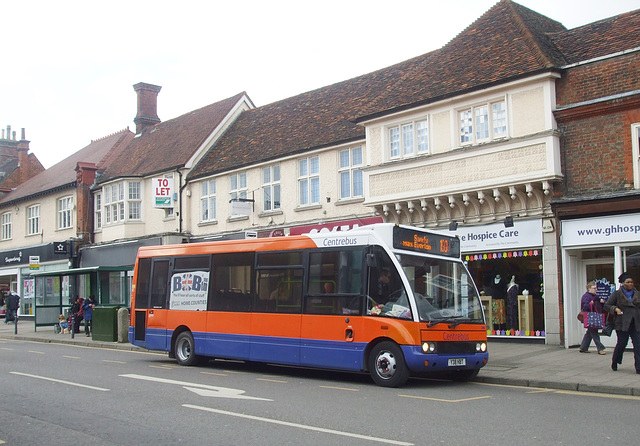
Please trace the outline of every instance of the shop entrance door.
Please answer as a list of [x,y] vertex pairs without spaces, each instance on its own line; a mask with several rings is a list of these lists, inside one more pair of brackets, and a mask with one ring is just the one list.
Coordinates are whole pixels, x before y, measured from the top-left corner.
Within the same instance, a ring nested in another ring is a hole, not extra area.
[[[614,257],[609,258],[601,258],[584,260],[584,266],[586,274],[586,281],[583,288],[583,295],[586,290],[586,283],[592,281],[603,281],[606,279],[607,283],[615,286],[616,282],[614,274]],[[616,337],[614,333],[611,337],[601,336],[601,342],[608,348],[614,348],[616,341]],[[593,342],[589,345],[591,350],[595,350],[595,346]],[[583,327],[583,336],[585,330]],[[601,283],[598,287],[602,287]]]

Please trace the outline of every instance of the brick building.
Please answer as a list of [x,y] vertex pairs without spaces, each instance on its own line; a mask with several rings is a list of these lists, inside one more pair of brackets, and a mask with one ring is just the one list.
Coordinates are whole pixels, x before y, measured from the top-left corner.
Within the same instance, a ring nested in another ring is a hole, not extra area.
[[0,194],[4,194],[30,178],[45,170],[37,158],[33,153],[29,153],[30,147],[29,148],[30,141],[26,140],[25,128],[21,129],[21,139],[16,139],[16,132],[12,130],[10,125],[1,130],[0,145]]
[[[557,107],[555,112],[562,149],[563,180],[552,203],[557,226],[561,229],[558,236],[560,257],[558,272],[561,285],[561,301],[564,306],[564,345],[574,345],[580,342],[584,330],[575,318],[587,281],[596,281],[600,293],[605,297],[616,288],[617,278],[623,271],[628,271],[636,280],[640,280],[640,168],[639,164],[640,112],[640,13],[635,11],[581,27],[579,34],[569,33],[556,43],[567,56],[562,78],[557,81]],[[604,345],[613,346],[616,340],[612,338],[603,338]]]

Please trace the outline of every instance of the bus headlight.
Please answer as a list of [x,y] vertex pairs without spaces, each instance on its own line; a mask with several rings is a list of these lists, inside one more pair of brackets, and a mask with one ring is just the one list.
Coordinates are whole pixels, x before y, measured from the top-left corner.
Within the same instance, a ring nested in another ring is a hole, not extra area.
[[435,353],[436,349],[436,345],[435,342],[423,342],[422,345],[422,349],[423,353]]
[[487,346],[486,342],[480,342],[476,344],[476,352],[486,352],[487,348]]

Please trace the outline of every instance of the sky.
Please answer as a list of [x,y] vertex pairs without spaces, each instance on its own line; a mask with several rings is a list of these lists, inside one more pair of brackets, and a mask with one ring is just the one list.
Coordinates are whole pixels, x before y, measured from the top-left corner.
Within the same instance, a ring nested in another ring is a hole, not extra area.
[[[163,87],[158,96],[158,117],[164,121],[245,91],[257,107],[377,70],[442,47],[494,5],[499,0],[297,0],[167,1],[111,0],[107,2],[60,0],[11,0],[2,2],[0,34],[0,130],[10,125],[19,140],[24,127],[31,151],[47,169],[95,140],[129,127],[135,133],[136,95],[132,86],[140,81]],[[638,0],[518,0],[521,4],[560,22],[569,29],[639,8]]]

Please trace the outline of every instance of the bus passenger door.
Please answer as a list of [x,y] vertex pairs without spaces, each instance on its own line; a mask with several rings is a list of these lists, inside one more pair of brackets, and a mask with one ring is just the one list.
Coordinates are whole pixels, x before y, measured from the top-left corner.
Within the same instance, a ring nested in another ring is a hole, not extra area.
[[355,370],[363,369],[362,359],[363,351],[366,345],[361,313],[364,296],[337,296],[305,296],[305,313],[302,317],[301,338],[301,365],[306,366]]
[[362,316],[365,307],[364,284],[366,274],[365,259],[365,250],[362,246],[334,249],[324,249],[309,253],[309,276],[304,303],[301,331],[301,365],[352,370],[362,370],[363,351],[366,345],[365,334],[362,328]]
[[[171,335],[167,329],[167,303],[169,280],[169,264],[170,262],[168,258],[158,258],[153,259],[149,292],[149,305],[146,310],[145,345],[147,349],[166,351],[170,349],[170,343]],[[136,314],[136,326],[138,322],[138,314]]]

